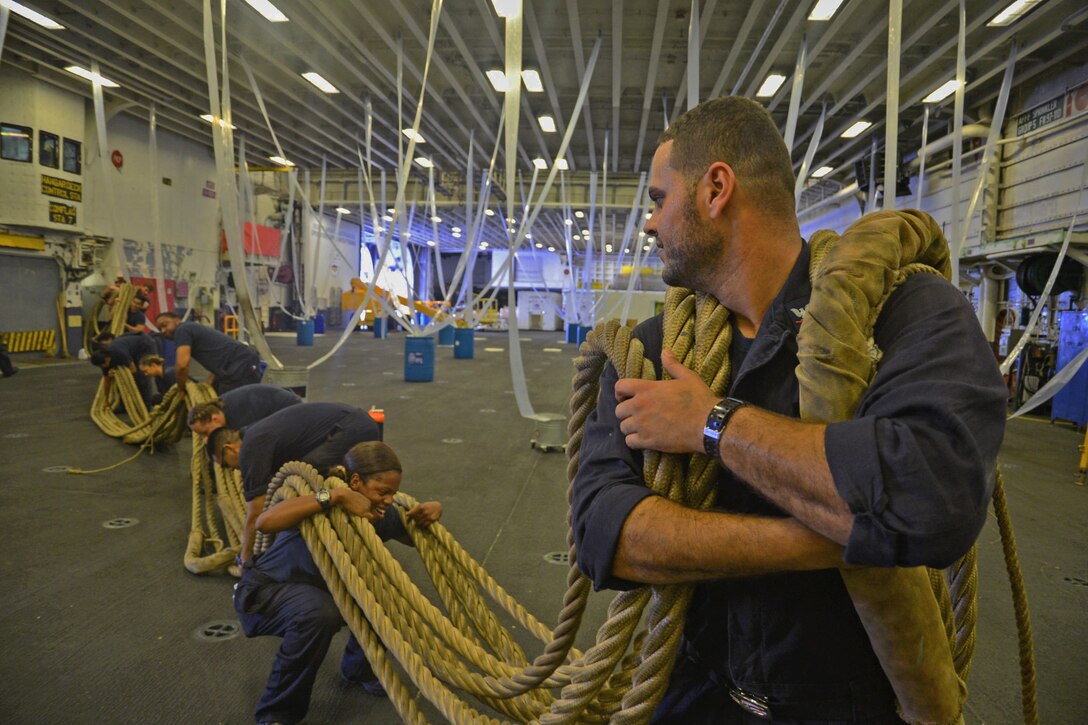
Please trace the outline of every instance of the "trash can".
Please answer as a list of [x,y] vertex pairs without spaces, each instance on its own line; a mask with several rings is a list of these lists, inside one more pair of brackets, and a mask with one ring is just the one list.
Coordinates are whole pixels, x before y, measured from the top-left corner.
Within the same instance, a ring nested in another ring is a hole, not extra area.
[[450,325],[440,329],[438,333],[437,346],[452,347],[454,344],[456,328],[452,325]]
[[297,346],[313,346],[314,342],[314,319],[303,320],[297,322],[296,330]]
[[470,328],[456,328],[454,335],[454,357],[457,359],[473,359],[474,355],[474,330]]
[[373,329],[375,338],[386,338],[388,335],[388,318],[381,316],[375,318]]
[[566,333],[565,342],[571,344],[578,344],[577,337],[579,325],[575,323],[567,322],[565,325]]
[[324,334],[326,322],[324,314],[317,314],[314,320],[314,334]]
[[408,382],[431,382],[434,378],[435,348],[435,338],[431,336],[405,336],[404,380]]
[[292,367],[276,368],[269,366],[265,371],[262,382],[290,390],[304,399],[306,398],[309,373],[309,369],[305,367]]
[[591,326],[577,325],[575,344],[580,346],[582,342],[584,342],[588,333],[593,329]]

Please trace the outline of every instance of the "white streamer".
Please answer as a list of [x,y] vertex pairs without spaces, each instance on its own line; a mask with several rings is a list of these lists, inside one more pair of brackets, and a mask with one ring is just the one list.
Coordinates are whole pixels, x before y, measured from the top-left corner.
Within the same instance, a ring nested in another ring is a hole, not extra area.
[[1088,357],[1088,346],[1082,350],[1051,379],[1033,394],[1031,398],[1012,414],[1008,416],[1009,420],[1025,414],[1054,397],[1078,372]]

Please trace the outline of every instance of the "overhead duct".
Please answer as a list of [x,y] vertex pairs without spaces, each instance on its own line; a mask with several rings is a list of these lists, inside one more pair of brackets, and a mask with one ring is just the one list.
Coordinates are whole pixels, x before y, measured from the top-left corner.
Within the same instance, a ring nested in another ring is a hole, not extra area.
[[[922,156],[928,157],[945,150],[952,145],[955,135],[949,134],[936,140],[919,150],[918,154],[906,164],[910,170],[918,169]],[[989,126],[982,124],[972,124],[962,127],[962,138],[986,138],[989,133]]]

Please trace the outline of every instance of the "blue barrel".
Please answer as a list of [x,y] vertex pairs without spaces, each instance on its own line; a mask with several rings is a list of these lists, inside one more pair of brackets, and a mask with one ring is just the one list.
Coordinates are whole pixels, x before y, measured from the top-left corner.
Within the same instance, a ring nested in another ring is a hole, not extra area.
[[375,338],[386,338],[388,335],[388,318],[381,316],[375,318],[373,329]]
[[314,334],[325,334],[325,316],[322,314],[317,314],[314,320]]
[[454,345],[456,327],[450,325],[439,329],[437,344],[440,346],[450,347]]
[[566,333],[565,342],[571,344],[578,344],[577,337],[579,325],[569,322],[565,324]]
[[311,319],[303,321],[298,321],[296,326],[297,346],[313,346],[314,342],[314,321]]
[[474,355],[474,330],[470,328],[456,328],[454,335],[454,357],[457,359],[473,359]]
[[433,336],[405,336],[404,380],[408,382],[431,382],[434,378],[435,348],[435,340]]
[[577,325],[576,337],[575,344],[580,345],[584,342],[588,333],[593,329],[591,326]]

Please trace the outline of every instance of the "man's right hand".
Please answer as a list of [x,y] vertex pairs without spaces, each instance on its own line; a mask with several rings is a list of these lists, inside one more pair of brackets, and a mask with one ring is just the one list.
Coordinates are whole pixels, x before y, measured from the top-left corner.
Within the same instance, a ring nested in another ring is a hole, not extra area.
[[335,488],[331,491],[334,498],[333,503],[339,506],[349,513],[358,516],[364,517],[373,522],[377,520],[377,516],[372,507],[371,501],[363,495],[349,488]]

